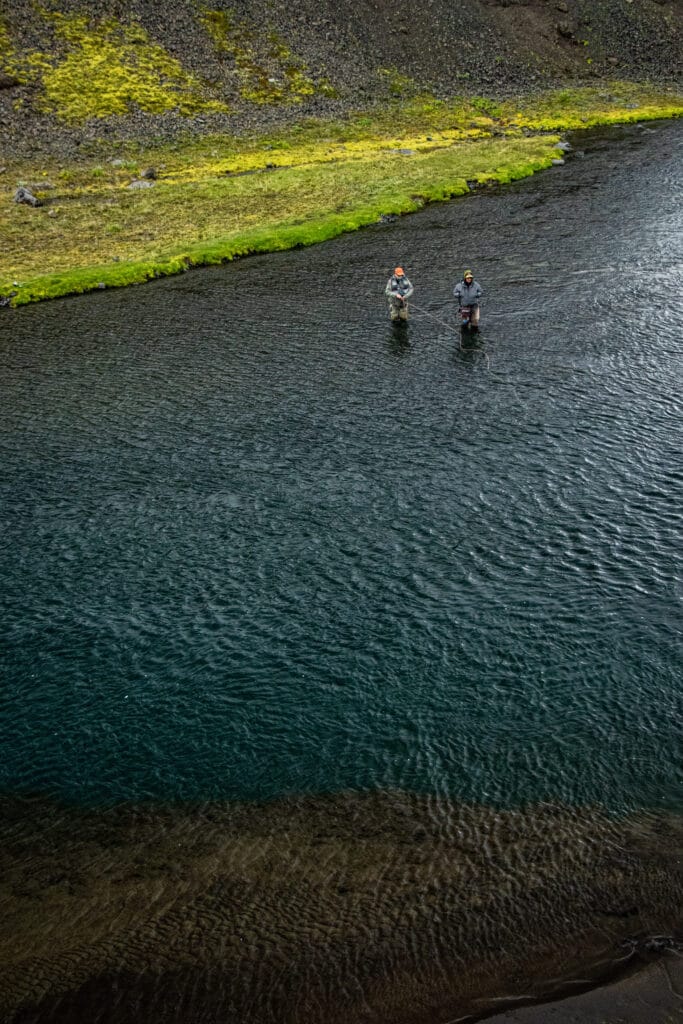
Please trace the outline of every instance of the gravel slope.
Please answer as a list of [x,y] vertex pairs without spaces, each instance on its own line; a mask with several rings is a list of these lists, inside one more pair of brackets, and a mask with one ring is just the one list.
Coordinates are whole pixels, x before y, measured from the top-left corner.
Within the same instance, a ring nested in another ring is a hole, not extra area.
[[[450,0],[426,0],[418,6],[379,0],[358,0],[347,6],[332,0],[290,0],[286,3],[265,0],[211,1],[207,6],[236,14],[254,44],[257,58],[269,31],[276,31],[319,82],[325,76],[339,93],[336,99],[314,94],[299,105],[261,106],[241,100],[234,58],[219,54],[199,19],[194,0],[168,0],[162,6],[153,0],[82,2],[64,0],[56,6],[63,12],[89,11],[95,17],[110,15],[123,20],[135,17],[150,35],[204,82],[210,94],[230,102],[232,114],[186,117],[172,113],[153,115],[136,112],[124,118],[106,118],[72,129],[36,110],[37,92],[0,73],[0,122],[3,126],[0,157],[49,150],[74,154],[91,139],[169,137],[191,132],[260,130],[309,115],[338,115],[349,109],[423,88],[444,96],[460,92],[498,94],[544,87],[560,82],[614,78],[675,82],[681,74],[682,0]],[[0,14],[16,50],[55,48],[30,0],[1,1]]]

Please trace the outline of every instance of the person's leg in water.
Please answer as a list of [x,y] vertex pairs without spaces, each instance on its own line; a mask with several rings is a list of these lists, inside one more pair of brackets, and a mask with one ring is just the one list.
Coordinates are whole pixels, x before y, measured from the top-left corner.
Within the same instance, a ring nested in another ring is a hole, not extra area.
[[478,332],[479,326],[480,314],[480,310],[479,306],[474,306],[471,308],[470,321],[470,327],[473,332]]
[[408,308],[407,303],[397,300],[390,300],[389,307],[390,317],[392,321],[404,321],[408,319]]

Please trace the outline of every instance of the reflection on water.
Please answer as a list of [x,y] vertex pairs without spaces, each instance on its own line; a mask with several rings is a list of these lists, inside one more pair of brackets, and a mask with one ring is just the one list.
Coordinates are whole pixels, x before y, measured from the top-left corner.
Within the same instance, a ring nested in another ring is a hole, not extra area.
[[634,958],[639,936],[670,934],[680,915],[683,881],[679,854],[683,843],[683,818],[645,815],[617,822],[598,812],[548,805],[503,812],[399,792],[295,799],[268,805],[123,806],[106,811],[79,811],[37,801],[7,801],[2,812],[11,825],[1,853],[2,904],[10,910],[10,939],[1,948],[0,1013],[12,1022],[155,1022],[222,1021],[236,1024],[347,1024],[351,1021],[437,1023],[473,1019],[508,1000],[553,994],[570,980],[597,978]]

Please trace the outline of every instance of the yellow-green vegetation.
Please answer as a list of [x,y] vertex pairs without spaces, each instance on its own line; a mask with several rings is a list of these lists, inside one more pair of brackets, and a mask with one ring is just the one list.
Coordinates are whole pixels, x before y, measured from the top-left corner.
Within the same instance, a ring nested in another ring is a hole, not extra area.
[[593,126],[625,123],[680,116],[683,112],[683,98],[680,93],[621,81],[608,81],[599,86],[561,89],[513,103],[502,104],[501,112],[503,117],[527,128],[549,131],[580,129]]
[[19,71],[17,57],[9,31],[2,17],[0,17],[0,71],[13,75],[17,75]]
[[0,17],[0,69],[5,69],[13,58],[13,49],[11,45],[10,35],[5,24]]
[[108,17],[92,24],[86,16],[43,11],[43,18],[52,24],[56,40],[55,49],[49,54],[34,50],[12,60],[24,81],[38,83],[43,88],[39,106],[68,122],[77,123],[87,119],[125,114],[134,107],[154,114],[176,109],[185,116],[200,111],[228,111],[223,102],[205,97],[201,83],[159,45],[151,42],[143,28],[137,23],[122,24]]
[[[209,137],[155,149],[128,148],[114,165],[110,159],[66,166],[10,164],[6,173],[5,214],[0,220],[0,296],[15,292],[13,306],[103,286],[120,286],[243,255],[311,244],[377,221],[382,214],[405,214],[426,203],[466,193],[472,183],[507,182],[551,165],[558,135],[528,132],[553,124],[556,129],[683,114],[683,98],[675,93],[612,83],[608,86],[551,94],[526,101],[500,103],[480,98],[441,102],[425,97],[335,122],[311,120],[273,136],[252,138]],[[36,209],[11,203],[11,190],[20,183],[28,185],[46,204]],[[133,175],[154,164],[160,177],[153,185],[139,190],[127,189]]]
[[395,98],[408,98],[416,96],[421,91],[414,80],[400,72],[395,68],[382,68],[378,69],[377,74],[380,82],[388,91],[391,96]]
[[243,100],[259,104],[300,103],[305,97],[318,93],[325,95],[335,95],[335,90],[325,78],[315,83],[303,61],[292,52],[281,37],[273,29],[257,35],[232,14],[221,10],[204,9],[202,19],[218,52],[227,56],[233,60],[239,84],[239,94]]

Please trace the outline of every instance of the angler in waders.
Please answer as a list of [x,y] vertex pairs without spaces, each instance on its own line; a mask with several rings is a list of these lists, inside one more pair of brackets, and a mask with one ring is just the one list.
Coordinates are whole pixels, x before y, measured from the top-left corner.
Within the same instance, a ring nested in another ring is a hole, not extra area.
[[389,305],[389,312],[392,322],[407,321],[409,313],[407,300],[413,293],[413,287],[402,267],[396,267],[394,273],[386,285],[385,292]]
[[479,300],[482,294],[482,289],[474,278],[471,270],[465,270],[462,280],[458,282],[454,288],[453,293],[458,302],[460,323],[463,330],[469,328],[474,332],[478,331],[480,316]]

